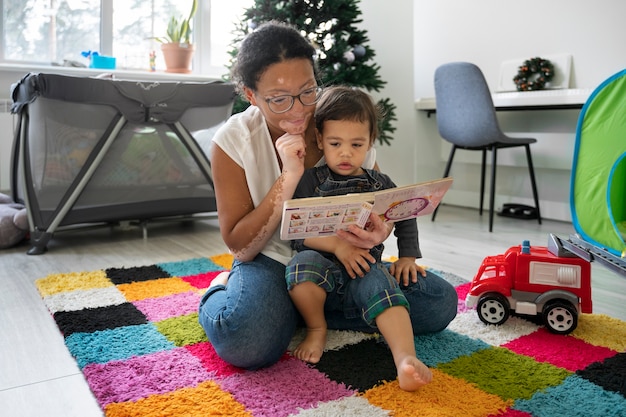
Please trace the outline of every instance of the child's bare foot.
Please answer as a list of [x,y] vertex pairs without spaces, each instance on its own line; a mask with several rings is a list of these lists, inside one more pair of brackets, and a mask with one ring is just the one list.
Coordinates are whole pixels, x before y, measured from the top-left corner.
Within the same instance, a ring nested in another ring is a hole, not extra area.
[[213,279],[209,285],[209,289],[210,288],[216,285],[226,285],[228,281],[229,275],[229,271],[223,271],[213,278]]
[[327,328],[317,328],[315,329],[307,329],[307,333],[305,338],[296,348],[293,352],[293,356],[301,360],[314,364],[319,362],[322,356],[325,347],[327,335]]
[[400,388],[406,391],[416,391],[419,387],[429,383],[432,379],[432,372],[427,366],[416,358],[415,357],[407,356],[402,361],[398,369],[398,379]]

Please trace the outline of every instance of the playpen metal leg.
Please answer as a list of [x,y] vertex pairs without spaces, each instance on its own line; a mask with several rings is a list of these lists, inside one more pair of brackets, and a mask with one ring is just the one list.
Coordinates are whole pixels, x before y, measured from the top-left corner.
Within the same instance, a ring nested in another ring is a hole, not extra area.
[[28,255],[39,255],[45,253],[47,249],[47,245],[51,239],[54,233],[44,232],[38,232],[36,233],[32,233],[30,238],[31,248],[27,252]]

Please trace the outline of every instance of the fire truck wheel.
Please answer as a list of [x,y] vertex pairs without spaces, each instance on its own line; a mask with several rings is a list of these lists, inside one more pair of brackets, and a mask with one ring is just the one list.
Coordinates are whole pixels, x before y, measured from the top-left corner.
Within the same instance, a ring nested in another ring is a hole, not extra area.
[[477,312],[480,319],[484,324],[498,325],[503,324],[509,318],[510,312],[510,305],[507,299],[499,293],[488,293],[480,298],[477,307]]
[[571,303],[564,301],[555,301],[548,304],[544,307],[543,314],[545,324],[549,331],[556,334],[567,334],[573,331],[577,326],[577,322],[578,314],[576,308]]

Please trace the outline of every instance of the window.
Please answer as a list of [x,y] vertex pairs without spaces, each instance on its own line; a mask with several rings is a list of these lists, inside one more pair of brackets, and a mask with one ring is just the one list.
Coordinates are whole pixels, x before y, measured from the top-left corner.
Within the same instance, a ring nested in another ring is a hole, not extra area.
[[[153,38],[165,35],[167,23],[171,16],[186,16],[191,6],[191,0],[4,0],[0,0],[1,22],[0,63],[53,64],[74,61],[87,65],[87,59],[80,54],[84,51],[97,51],[101,54],[116,56],[118,69],[149,69],[151,52],[155,50],[157,57],[157,69],[165,69],[159,50],[160,44]],[[232,32],[243,13],[244,9],[253,6],[253,0],[200,0],[194,21],[193,36],[196,49],[193,67],[195,73],[224,73],[229,59],[228,51],[233,38]]]

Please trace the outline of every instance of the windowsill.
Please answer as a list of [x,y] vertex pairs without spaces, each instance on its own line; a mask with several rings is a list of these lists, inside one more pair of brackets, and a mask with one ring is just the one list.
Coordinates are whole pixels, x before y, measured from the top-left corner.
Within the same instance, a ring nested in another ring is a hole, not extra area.
[[168,73],[163,71],[155,71],[155,72],[136,70],[117,69],[113,70],[87,68],[56,66],[15,64],[0,64],[0,78],[10,77],[14,83],[28,73],[48,73],[72,76],[93,77],[104,74],[112,74],[114,79],[119,79],[135,81],[179,81],[204,82],[218,80],[222,79],[220,75],[209,75]]

